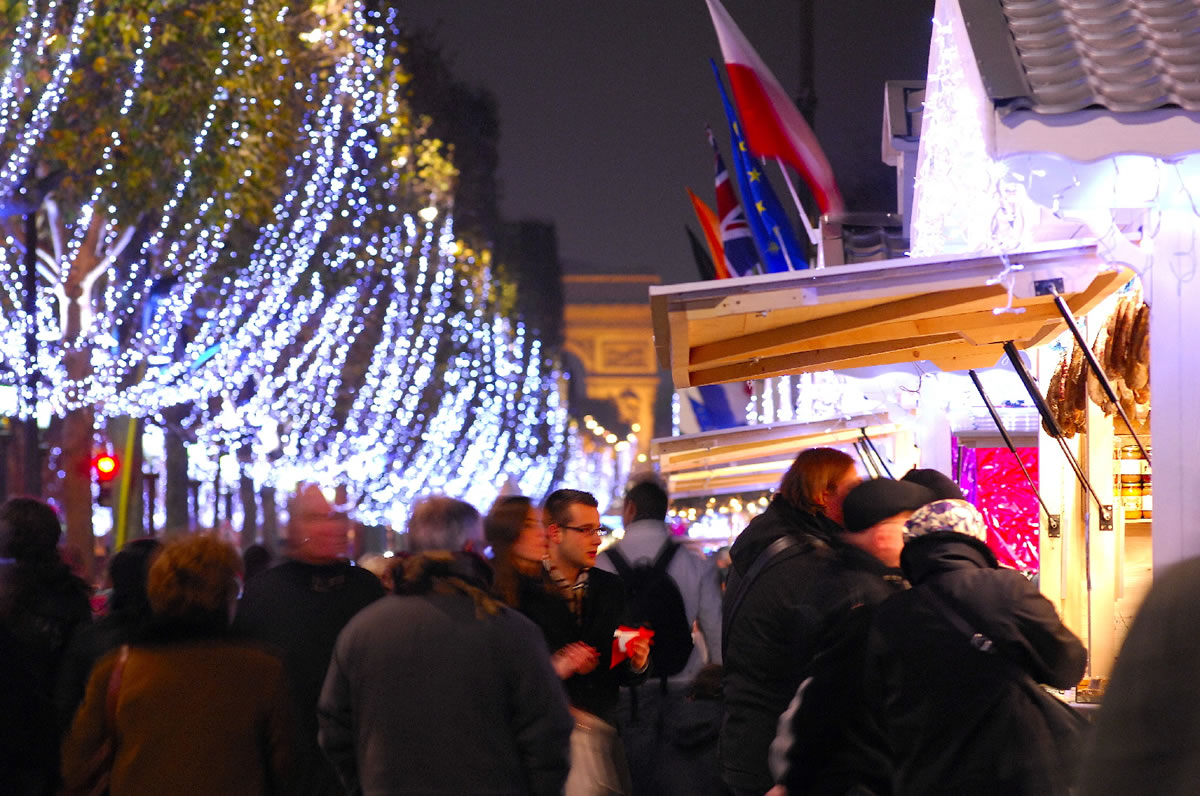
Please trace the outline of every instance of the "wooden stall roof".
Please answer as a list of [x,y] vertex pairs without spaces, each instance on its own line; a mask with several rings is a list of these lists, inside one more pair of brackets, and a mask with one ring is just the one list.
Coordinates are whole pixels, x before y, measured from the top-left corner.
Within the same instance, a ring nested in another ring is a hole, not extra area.
[[797,422],[767,424],[655,439],[651,446],[651,456],[658,461],[659,470],[668,480],[668,491],[673,497],[680,498],[775,488],[799,451],[807,447],[849,445],[860,438],[864,431],[873,441],[894,432],[900,427],[883,414],[825,421],[801,423]]
[[[992,366],[1002,357],[1002,344],[1011,339],[1021,350],[1051,341],[1067,327],[1054,306],[1050,285],[1063,295],[1076,315],[1086,313],[1132,277],[1130,270],[1112,267],[1098,257],[1095,242],[1068,241],[1020,253],[896,259],[791,272],[649,288],[657,351],[661,366],[670,370],[676,388],[752,379],[795,373],[927,360],[946,371]],[[995,312],[1009,304],[1009,281],[1012,287],[1012,312]]]

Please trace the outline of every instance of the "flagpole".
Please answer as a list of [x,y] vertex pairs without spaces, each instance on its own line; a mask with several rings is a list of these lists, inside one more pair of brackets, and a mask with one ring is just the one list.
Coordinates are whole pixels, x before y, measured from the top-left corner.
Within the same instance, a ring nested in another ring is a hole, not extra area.
[[775,158],[774,160],[779,168],[785,181],[803,224],[811,244],[819,249],[819,237],[799,199],[797,192],[790,177],[783,163],[779,158]]
[[780,247],[781,252],[790,271],[797,270],[788,252],[777,227],[772,231]]

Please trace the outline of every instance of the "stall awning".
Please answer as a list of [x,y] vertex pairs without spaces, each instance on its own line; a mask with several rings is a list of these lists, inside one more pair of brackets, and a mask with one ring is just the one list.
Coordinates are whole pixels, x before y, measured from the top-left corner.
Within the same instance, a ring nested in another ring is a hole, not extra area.
[[659,470],[668,480],[668,492],[675,498],[695,497],[775,488],[799,451],[809,447],[851,445],[865,433],[875,441],[898,430],[899,426],[881,414],[817,422],[768,424],[656,439],[652,441],[651,454],[657,461]]
[[[1022,349],[1048,342],[1067,328],[1053,303],[1052,287],[1065,297],[1075,315],[1086,313],[1132,277],[1132,271],[1113,268],[1098,257],[1095,242],[1070,241],[1033,251],[999,255],[905,258],[792,272],[649,288],[657,350],[661,365],[670,370],[677,388],[805,372],[928,360],[945,371],[992,366],[1003,356],[1002,344],[1009,339]],[[1010,304],[1010,287],[1012,312],[994,312]]]

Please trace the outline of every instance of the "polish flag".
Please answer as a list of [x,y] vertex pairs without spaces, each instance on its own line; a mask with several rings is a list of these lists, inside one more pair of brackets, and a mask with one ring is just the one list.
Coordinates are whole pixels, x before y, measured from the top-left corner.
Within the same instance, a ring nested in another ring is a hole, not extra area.
[[749,43],[719,0],[706,0],[719,41],[748,148],[757,157],[778,159],[792,166],[805,180],[814,194],[822,214],[842,212],[844,206],[831,167],[813,132],[791,99]]

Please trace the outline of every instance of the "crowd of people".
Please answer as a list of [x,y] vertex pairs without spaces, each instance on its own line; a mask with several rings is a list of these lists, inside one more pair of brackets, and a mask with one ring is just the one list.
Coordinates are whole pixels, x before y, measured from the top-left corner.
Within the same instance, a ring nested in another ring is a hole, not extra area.
[[[559,489],[542,499],[505,495],[486,513],[448,496],[423,497],[411,509],[403,554],[348,560],[350,521],[315,485],[303,485],[288,503],[287,547],[280,561],[259,545],[243,552],[210,533],[133,541],[110,559],[104,605],[58,553],[62,529],[51,506],[17,497],[0,509],[0,792],[148,794],[734,794],[1002,794],[1131,793],[1152,780],[1158,793],[1189,793],[1196,780],[1194,719],[1142,697],[1138,673],[1164,664],[1174,636],[1139,619],[1112,684],[1113,721],[1102,711],[1091,749],[1087,721],[1042,686],[1069,689],[1085,674],[1085,648],[1024,574],[1001,567],[987,546],[985,521],[949,478],[933,470],[913,470],[900,479],[861,479],[847,454],[819,447],[799,452],[768,507],[736,538],[723,569],[666,524],[669,496],[654,479],[633,484],[625,493],[622,539],[606,547],[597,498],[583,490]],[[1169,575],[1146,613],[1184,622],[1174,604],[1195,582]],[[1122,743],[1132,731],[1171,746],[1172,760],[1147,743]]]

